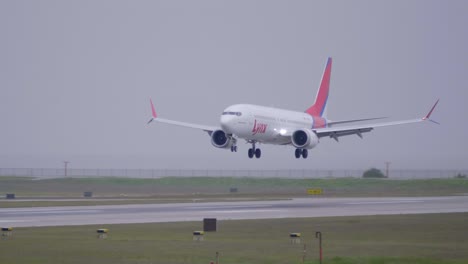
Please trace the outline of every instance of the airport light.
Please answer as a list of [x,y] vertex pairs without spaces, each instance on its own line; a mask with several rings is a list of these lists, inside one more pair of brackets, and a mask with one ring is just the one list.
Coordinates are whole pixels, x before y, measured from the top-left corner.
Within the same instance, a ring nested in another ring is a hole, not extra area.
[[319,263],[322,264],[323,255],[322,248],[322,233],[319,231],[317,231],[316,234],[316,238],[320,239],[319,240]]
[[196,241],[203,241],[204,239],[204,233],[206,232],[202,231],[194,231],[193,234],[193,240]]
[[217,250],[215,258],[215,262],[211,261],[210,264],[219,264],[219,253]]
[[71,161],[63,161],[64,163],[64,171],[65,177],[67,177],[67,173],[68,165],[70,162]]
[[306,246],[305,242],[303,246],[303,250],[302,263],[306,262],[305,261],[306,255],[307,252],[306,251]]
[[107,237],[109,230],[110,229],[102,228],[101,229],[97,229],[98,237],[99,239],[103,239],[107,238]]
[[389,178],[389,169],[391,162],[387,161],[386,163],[385,161],[386,169],[386,176],[385,174],[386,178]]
[[301,233],[291,233],[289,234],[290,240],[290,242],[293,244],[300,244],[301,242]]
[[6,239],[7,238],[11,236],[12,236],[12,234],[13,228],[11,227],[3,227],[1,228],[2,234],[2,238]]

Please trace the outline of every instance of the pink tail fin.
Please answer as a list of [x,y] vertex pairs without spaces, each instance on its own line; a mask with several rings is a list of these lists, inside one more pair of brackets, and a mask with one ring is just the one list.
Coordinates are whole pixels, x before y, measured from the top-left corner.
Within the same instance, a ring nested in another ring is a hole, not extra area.
[[307,113],[313,116],[320,116],[320,117],[324,116],[327,104],[329,93],[329,87],[331,75],[332,59],[333,58],[329,57],[322,77],[320,85],[314,104],[305,111]]

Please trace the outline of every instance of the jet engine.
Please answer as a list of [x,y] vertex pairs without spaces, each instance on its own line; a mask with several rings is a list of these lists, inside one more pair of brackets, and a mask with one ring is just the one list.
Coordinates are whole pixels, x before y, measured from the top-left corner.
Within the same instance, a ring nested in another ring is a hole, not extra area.
[[306,129],[301,129],[294,131],[291,137],[291,141],[293,145],[297,148],[304,149],[311,149],[318,145],[319,141],[319,139],[316,134],[312,130]]
[[230,135],[226,134],[224,131],[220,130],[216,130],[211,133],[211,141],[212,145],[218,148],[229,148],[235,143],[235,139]]

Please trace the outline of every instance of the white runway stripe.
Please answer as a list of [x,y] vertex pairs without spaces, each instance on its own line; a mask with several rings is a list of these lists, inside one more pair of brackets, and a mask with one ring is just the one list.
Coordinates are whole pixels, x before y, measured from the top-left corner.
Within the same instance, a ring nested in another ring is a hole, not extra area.
[[27,215],[34,214],[68,214],[87,213],[96,213],[100,211],[101,210],[41,210],[39,211],[27,211],[7,212],[3,212],[1,213],[7,215],[16,214],[14,215],[23,214],[29,214]]
[[405,200],[401,201],[377,201],[359,202],[354,202],[346,203],[344,204],[351,205],[357,205],[374,204],[395,204],[412,203],[422,203],[425,201],[421,200],[408,200],[404,201]]

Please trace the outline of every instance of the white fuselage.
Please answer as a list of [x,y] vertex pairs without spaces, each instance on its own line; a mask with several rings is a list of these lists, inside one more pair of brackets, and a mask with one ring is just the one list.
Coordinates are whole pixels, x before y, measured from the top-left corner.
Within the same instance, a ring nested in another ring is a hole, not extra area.
[[313,128],[313,117],[306,113],[261,106],[245,104],[239,104],[230,106],[223,111],[220,121],[222,128],[225,132],[250,141],[273,144],[286,144],[290,143],[290,138],[285,136],[298,129],[309,128]]

